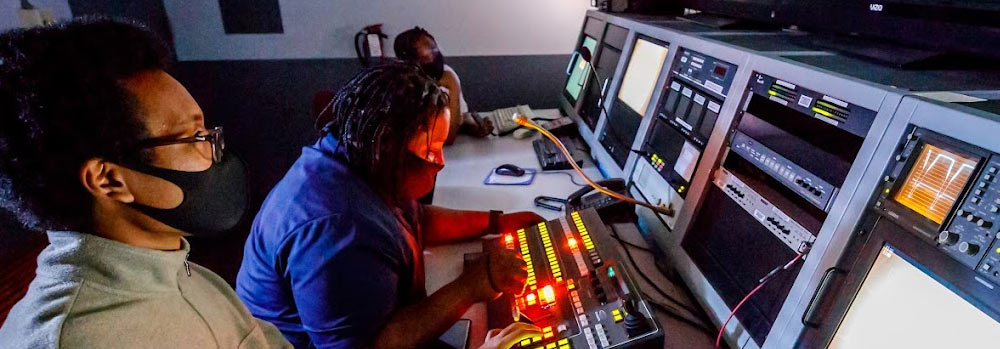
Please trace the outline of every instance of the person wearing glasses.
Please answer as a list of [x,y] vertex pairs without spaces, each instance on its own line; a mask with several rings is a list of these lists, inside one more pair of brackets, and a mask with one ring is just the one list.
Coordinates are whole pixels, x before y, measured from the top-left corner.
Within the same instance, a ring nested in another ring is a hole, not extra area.
[[186,259],[190,248],[184,236],[221,235],[237,224],[247,209],[247,179],[243,163],[225,150],[222,128],[207,129],[201,109],[184,87],[167,73],[167,49],[152,33],[136,24],[93,18],[26,30],[17,30],[0,34],[0,205],[31,230],[47,231],[49,245],[39,254],[37,272],[25,296],[12,308],[0,330],[0,348],[116,347],[149,348],[292,347],[274,326],[253,317],[224,279]]
[[[418,204],[414,201],[432,189],[435,175],[444,167],[443,148],[450,124],[448,97],[433,78],[412,64],[396,63],[364,70],[349,81],[334,97],[330,113],[321,115],[316,122],[322,136],[314,145],[304,148],[300,157],[267,197],[254,222],[244,250],[244,258],[237,278],[236,291],[254,315],[275,324],[296,347],[340,348],[345,347],[408,348],[427,347],[456,322],[472,304],[507,294],[522,294],[526,279],[525,262],[512,251],[487,255],[452,282],[429,295],[424,286],[423,247],[475,239],[490,231],[509,232],[544,220],[532,212],[510,213],[457,210]],[[505,329],[492,331],[484,348],[507,348],[524,338],[541,333],[537,327],[519,323]]]

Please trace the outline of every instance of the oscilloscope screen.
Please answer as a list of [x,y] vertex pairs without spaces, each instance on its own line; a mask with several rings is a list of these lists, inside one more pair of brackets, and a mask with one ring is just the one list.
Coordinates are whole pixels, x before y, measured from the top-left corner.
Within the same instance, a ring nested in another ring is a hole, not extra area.
[[946,215],[961,193],[976,167],[978,159],[970,158],[929,144],[925,144],[901,187],[896,193],[893,199],[897,202],[938,224],[942,223]]

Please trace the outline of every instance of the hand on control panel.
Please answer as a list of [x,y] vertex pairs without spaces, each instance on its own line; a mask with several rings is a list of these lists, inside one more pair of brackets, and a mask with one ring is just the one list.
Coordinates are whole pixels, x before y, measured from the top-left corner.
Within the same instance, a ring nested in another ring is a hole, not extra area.
[[505,292],[516,295],[523,293],[524,288],[527,277],[527,266],[520,254],[512,250],[499,249],[486,254],[470,268],[465,271],[461,277],[465,279],[476,299],[483,300],[495,299]]
[[535,212],[524,211],[501,215],[498,220],[499,231],[503,233],[513,232],[519,229],[528,227],[544,221],[546,220]]
[[506,349],[511,347],[525,339],[542,335],[542,330],[538,327],[530,324],[519,322],[515,322],[502,329],[492,329],[488,331],[485,342],[479,349]]

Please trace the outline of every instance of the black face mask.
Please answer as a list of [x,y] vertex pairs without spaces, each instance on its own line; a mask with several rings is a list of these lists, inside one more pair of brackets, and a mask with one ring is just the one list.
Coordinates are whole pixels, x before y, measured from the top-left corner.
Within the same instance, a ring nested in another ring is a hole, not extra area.
[[141,163],[131,166],[137,171],[163,179],[176,185],[183,191],[183,199],[180,205],[171,209],[159,209],[132,202],[130,206],[167,225],[193,235],[210,237],[219,236],[236,226],[241,220],[246,212],[248,204],[248,183],[246,167],[242,160],[227,151],[221,162],[213,163],[207,170],[199,172],[187,172],[160,168]]
[[421,68],[429,75],[435,79],[439,80],[443,77],[444,69],[445,64],[443,54],[439,51],[435,53],[434,60],[428,63],[421,65]]

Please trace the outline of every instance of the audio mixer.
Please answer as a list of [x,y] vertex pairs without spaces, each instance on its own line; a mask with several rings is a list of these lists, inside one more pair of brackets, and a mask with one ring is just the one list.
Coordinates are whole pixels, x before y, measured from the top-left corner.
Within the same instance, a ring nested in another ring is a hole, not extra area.
[[503,232],[499,239],[484,242],[484,251],[506,248],[520,252],[527,265],[528,277],[523,295],[505,295],[488,304],[488,320],[490,328],[502,328],[514,321],[531,323],[543,329],[543,335],[523,340],[515,347],[553,349],[586,348],[619,348],[639,346],[662,346],[663,333],[632,278],[622,264],[609,231],[595,210],[591,208],[582,211],[572,212],[561,218],[512,232]]

